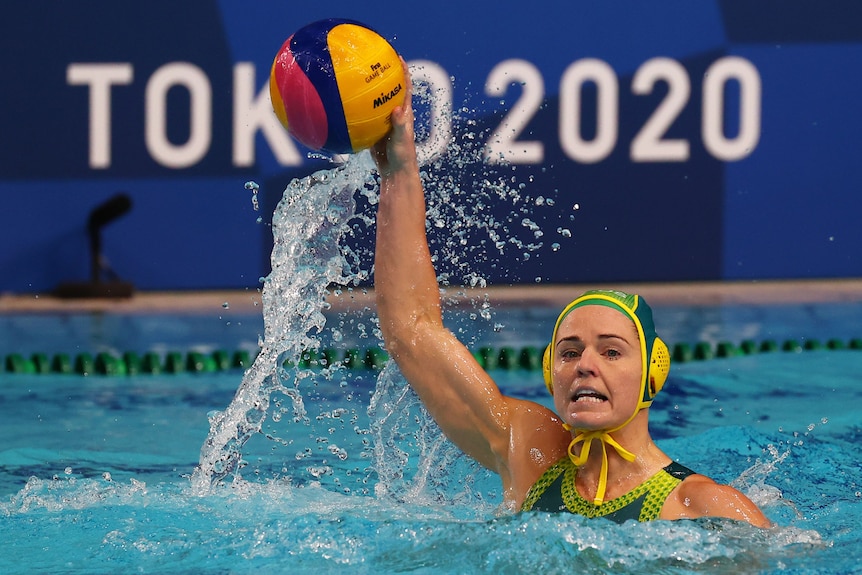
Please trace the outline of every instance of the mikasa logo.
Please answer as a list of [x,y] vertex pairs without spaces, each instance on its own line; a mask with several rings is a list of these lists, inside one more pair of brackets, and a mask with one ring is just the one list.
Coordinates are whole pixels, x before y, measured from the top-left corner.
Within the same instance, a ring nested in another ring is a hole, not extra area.
[[381,93],[379,97],[374,99],[373,108],[376,108],[383,105],[394,97],[399,94],[402,89],[402,85],[398,84],[394,89],[387,93]]

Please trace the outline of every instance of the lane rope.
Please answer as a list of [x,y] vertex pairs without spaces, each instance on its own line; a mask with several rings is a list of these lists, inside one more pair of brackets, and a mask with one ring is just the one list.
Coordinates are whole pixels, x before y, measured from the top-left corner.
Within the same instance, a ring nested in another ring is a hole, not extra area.
[[[2,355],[2,372],[13,374],[57,374],[87,376],[126,376],[195,373],[209,373],[245,369],[251,366],[255,353],[247,350],[220,350],[209,353],[198,351],[173,351],[163,354],[148,352],[141,354],[129,351],[119,355],[108,352],[71,354],[65,353],[49,354],[40,352],[29,355],[17,353]],[[778,352],[792,353],[821,350],[862,350],[862,338],[854,338],[848,341],[832,337],[824,342],[814,339],[776,341],[769,339],[761,341],[746,340],[736,344],[725,340],[716,344],[705,342],[675,344],[672,349],[672,362],[679,363]],[[309,350],[303,353],[299,362],[301,368],[322,368],[338,365],[347,369],[377,371],[383,368],[390,356],[379,347],[363,348]],[[472,352],[478,362],[485,370],[516,370],[541,371],[543,349],[535,346],[516,347],[512,346],[483,346]]]

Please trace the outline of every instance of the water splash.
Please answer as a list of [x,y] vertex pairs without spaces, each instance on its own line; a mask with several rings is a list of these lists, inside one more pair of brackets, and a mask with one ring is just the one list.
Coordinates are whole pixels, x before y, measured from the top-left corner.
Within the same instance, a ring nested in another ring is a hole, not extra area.
[[[331,285],[357,285],[368,278],[373,254],[348,248],[342,240],[352,235],[351,222],[370,230],[377,199],[377,187],[369,153],[349,157],[344,165],[290,182],[273,217],[274,248],[271,257],[272,271],[263,281],[264,333],[256,359],[247,372],[231,404],[223,411],[210,413],[210,433],[202,447],[200,459],[192,477],[193,492],[206,495],[214,484],[231,475],[237,480],[244,465],[243,450],[249,439],[261,432],[266,421],[280,420],[285,412],[293,423],[309,424],[301,385],[315,377],[309,370],[283,367],[287,364],[298,365],[303,351],[318,349],[326,321],[324,300]],[[487,266],[510,249],[525,260],[542,248],[542,231],[535,214],[554,205],[553,197],[535,196],[510,165],[487,165],[482,143],[485,139],[470,110],[465,109],[444,119],[463,126],[461,136],[450,138],[443,154],[428,157],[420,175],[426,190],[429,243],[441,285],[485,288],[487,281],[476,267]],[[398,494],[402,500],[433,499],[462,500],[466,497],[481,498],[469,485],[454,492],[445,488],[445,476],[458,452],[442,436],[421,406],[401,411],[399,402],[411,396],[406,384],[395,369],[379,378],[369,412],[373,446],[368,447],[377,466],[371,472],[379,477],[378,494]],[[432,109],[440,94],[420,82],[415,91],[419,140],[445,131],[422,125],[423,109]],[[491,324],[493,316],[487,296],[471,299],[477,311],[469,317]],[[420,450],[421,465],[408,461],[396,442],[406,435]],[[316,479],[332,473],[331,467],[317,462],[308,469]],[[329,454],[343,460],[348,456],[338,445],[328,445]],[[310,458],[311,449],[299,447],[296,459]],[[464,294],[459,287],[443,303],[452,303]],[[276,443],[290,444],[275,433],[263,433]],[[256,198],[257,185],[250,181],[246,186]],[[331,333],[336,343],[343,337],[339,328]],[[475,477],[475,469],[466,469],[465,476]]]
[[[48,572],[117,572],[162,572],[283,572],[320,573],[391,572],[436,573],[495,572],[674,573],[823,572],[822,565],[829,565],[832,571],[852,570],[858,553],[854,534],[846,548],[834,548],[811,532],[794,527],[763,530],[724,520],[617,524],[565,514],[528,513],[464,520],[453,516],[448,508],[431,504],[397,504],[371,497],[343,496],[321,488],[287,489],[280,482],[244,483],[236,489],[216,491],[206,498],[191,497],[176,484],[153,485],[85,479],[33,480],[7,503],[0,502],[0,516],[11,542],[0,560],[3,573]],[[835,514],[842,531],[851,532],[844,519]],[[31,536],[15,538],[14,532],[22,528]]]
[[251,367],[247,370],[231,404],[223,411],[210,413],[210,433],[202,448],[199,463],[192,476],[192,489],[199,494],[207,494],[213,482],[235,473],[243,466],[242,448],[249,438],[260,431],[269,409],[272,394],[280,393],[292,400],[295,420],[301,421],[305,414],[303,399],[297,388],[304,375],[300,369],[284,369],[285,364],[299,365],[301,354],[320,345],[316,335],[323,330],[326,320],[322,308],[330,284],[349,285],[360,281],[363,272],[354,273],[339,246],[340,241],[349,231],[349,224],[356,212],[353,196],[357,189],[373,185],[370,154],[358,156],[340,168],[319,172],[291,182],[276,209],[273,218],[274,245],[271,257],[272,272],[263,280],[264,333],[260,351]]
[[425,410],[416,394],[406,384],[394,365],[390,365],[380,376],[368,410],[370,415],[374,466],[378,479],[373,492],[378,499],[389,501],[396,505],[416,505],[428,507],[444,507],[455,516],[462,519],[474,519],[492,516],[500,498],[499,479],[467,457],[446,438]]

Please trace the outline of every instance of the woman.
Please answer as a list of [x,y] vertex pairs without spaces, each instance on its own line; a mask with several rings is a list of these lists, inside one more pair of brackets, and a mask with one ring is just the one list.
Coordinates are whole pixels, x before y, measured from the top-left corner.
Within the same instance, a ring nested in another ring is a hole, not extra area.
[[425,233],[425,202],[415,149],[410,89],[403,106],[393,111],[391,133],[372,150],[381,177],[375,258],[375,292],[381,328],[387,349],[414,390],[448,438],[472,458],[501,476],[506,504],[513,509],[567,510],[589,516],[605,516],[615,520],[681,519],[706,516],[727,517],[766,527],[770,523],[753,502],[736,490],[677,465],[655,445],[648,432],[649,404],[664,382],[669,364],[666,346],[655,336],[650,309],[641,298],[618,292],[589,292],[569,305],[559,317],[545,357],[545,379],[554,398],[555,413],[536,403],[504,396],[468,350],[443,324],[439,292]]

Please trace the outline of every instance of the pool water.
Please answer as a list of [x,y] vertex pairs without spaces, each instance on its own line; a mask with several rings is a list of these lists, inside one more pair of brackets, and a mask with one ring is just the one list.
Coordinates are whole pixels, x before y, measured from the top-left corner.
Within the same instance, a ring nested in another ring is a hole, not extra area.
[[[854,411],[862,393],[856,382],[862,351],[817,351],[792,354],[778,353],[678,365],[652,412],[652,430],[662,449],[685,464],[739,488],[760,504],[777,526],[765,531],[724,521],[693,521],[622,525],[558,515],[505,513],[501,509],[497,479],[465,459],[423,417],[413,396],[399,383],[377,385],[375,373],[346,371],[332,378],[319,377],[305,399],[307,416],[303,422],[273,422],[247,444],[242,477],[225,481],[203,496],[194,493],[189,479],[208,429],[206,414],[231,402],[240,373],[129,377],[11,376],[0,384],[2,419],[0,534],[5,543],[0,568],[3,573],[61,572],[78,573],[148,572],[193,573],[413,572],[426,573],[519,572],[535,568],[581,572],[853,572],[861,557],[860,428]],[[493,374],[508,393],[542,399],[538,372],[503,371]]]

